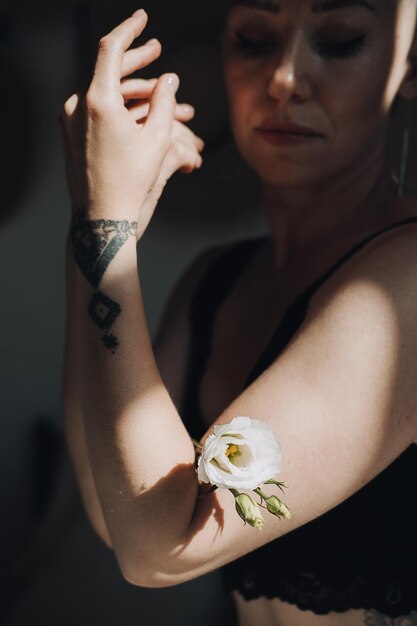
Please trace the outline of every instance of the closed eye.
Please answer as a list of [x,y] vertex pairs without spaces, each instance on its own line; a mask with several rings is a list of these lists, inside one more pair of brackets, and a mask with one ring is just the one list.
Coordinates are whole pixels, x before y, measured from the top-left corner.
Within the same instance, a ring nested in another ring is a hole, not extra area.
[[241,51],[249,55],[261,55],[270,51],[273,49],[276,43],[274,39],[260,39],[250,38],[237,31],[236,34],[235,46]]
[[353,56],[361,51],[365,41],[366,35],[366,34],[361,34],[351,39],[343,41],[317,41],[315,45],[320,55],[327,58],[340,58]]

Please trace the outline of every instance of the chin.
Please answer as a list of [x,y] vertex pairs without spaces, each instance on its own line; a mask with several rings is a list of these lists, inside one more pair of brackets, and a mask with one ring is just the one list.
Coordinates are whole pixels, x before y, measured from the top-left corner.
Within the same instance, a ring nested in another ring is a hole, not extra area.
[[321,183],[325,183],[330,173],[325,171],[323,155],[309,150],[308,153],[302,150],[298,151],[298,154],[290,154],[286,151],[281,152],[278,150],[271,151],[262,149],[260,151],[259,146],[253,145],[238,145],[238,148],[243,158],[248,164],[257,174],[263,183],[274,186],[283,188],[294,187],[303,187],[315,185]]
[[290,163],[283,161],[277,160],[273,162],[256,163],[252,160],[249,164],[253,170],[257,173],[263,183],[271,186],[285,188],[297,188],[313,186],[318,184],[325,183],[327,177],[324,172],[318,172],[316,168],[317,164],[310,163]]

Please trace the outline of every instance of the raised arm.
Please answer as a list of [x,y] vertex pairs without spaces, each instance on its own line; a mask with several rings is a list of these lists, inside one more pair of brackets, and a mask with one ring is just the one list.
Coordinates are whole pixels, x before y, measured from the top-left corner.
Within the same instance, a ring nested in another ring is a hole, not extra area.
[[[71,321],[77,306],[74,296],[75,291],[76,267],[72,260],[73,255],[71,241],[69,240],[67,254],[67,324],[63,394],[64,429],[78,484],[87,514],[96,531],[107,545],[111,547],[111,541],[102,512],[87,450],[81,404],[81,382],[80,371],[77,365],[77,334],[75,326]],[[175,290],[168,304],[155,346],[156,357],[174,400],[179,396],[183,372],[179,362],[186,363],[187,353],[188,329],[185,321],[187,303],[212,252],[208,252],[201,255],[189,268]],[[181,124],[193,118],[194,110],[190,105],[177,104],[175,108],[174,123],[171,134],[172,145],[155,184],[149,189],[143,209],[150,216],[166,181],[176,169],[187,173],[202,162],[194,148],[202,148],[203,143]],[[151,98],[157,83],[157,79],[126,79],[126,75],[158,57],[161,51],[160,42],[153,40],[143,48],[125,55],[121,71],[122,79],[119,83],[121,99],[133,120],[140,129],[149,113]],[[82,134],[83,108],[88,105],[79,94],[74,94],[66,104],[61,121],[66,154],[68,182],[74,211],[88,202],[83,175],[80,171],[85,164],[85,154],[80,154],[77,144]],[[169,370],[168,361],[175,347],[177,355],[173,375]],[[136,18],[136,28],[140,29],[146,21],[146,14]],[[110,38],[104,38],[100,44],[101,50],[113,45]]]
[[[417,293],[415,228],[409,228],[381,239],[349,263],[322,288],[313,301],[305,323],[284,354],[219,416],[216,423],[227,423],[240,414],[267,422],[281,437],[287,503],[292,511],[292,519],[280,522],[271,516],[260,533],[244,525],[235,514],[233,497],[220,490],[205,498],[197,498],[199,486],[194,469],[194,449],[158,368],[147,328],[137,270],[135,230],[141,236],[151,216],[143,208],[158,171],[149,169],[149,163],[163,163],[171,143],[165,139],[171,127],[166,120],[174,111],[173,93],[161,83],[156,88],[146,133],[134,140],[125,136],[123,104],[115,95],[126,48],[144,26],[143,15],[127,20],[111,34],[109,43],[102,45],[85,117],[87,125],[87,196],[84,213],[74,220],[72,228],[73,253],[68,260],[75,273],[70,295],[73,306],[68,323],[72,340],[67,374],[70,390],[73,371],[79,372],[79,390],[88,452],[103,515],[122,572],[129,581],[149,587],[176,584],[208,572],[288,532],[327,511],[358,490],[397,457],[416,437],[417,426],[415,389],[417,341],[415,330],[416,304],[408,295]],[[122,164],[123,184],[119,186],[108,163]],[[157,138],[144,158],[148,137]],[[133,156],[143,165],[136,170],[131,167]]]
[[[176,407],[181,406],[183,395],[191,340],[189,311],[191,300],[206,269],[219,253],[219,248],[215,247],[202,253],[195,259],[175,286],[166,306],[154,343],[154,354],[163,381]],[[89,458],[85,436],[80,394],[80,379],[75,360],[77,342],[74,324],[68,323],[63,396],[64,429],[75,473],[85,509],[89,519],[97,533],[110,548],[111,541],[103,515]],[[72,254],[71,249],[67,255],[68,272],[67,283],[68,296],[67,311],[68,321],[72,319],[74,307],[72,296],[74,284],[75,267],[71,259]]]

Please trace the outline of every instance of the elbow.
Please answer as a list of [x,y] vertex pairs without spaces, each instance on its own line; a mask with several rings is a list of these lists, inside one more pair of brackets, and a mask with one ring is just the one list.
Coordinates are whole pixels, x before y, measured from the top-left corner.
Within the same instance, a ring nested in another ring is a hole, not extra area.
[[157,577],[152,576],[152,574],[143,572],[133,571],[135,572],[129,571],[130,572],[122,571],[122,575],[126,582],[134,586],[139,587],[151,589],[157,589],[172,586],[178,583],[172,583],[170,584],[164,583]]
[[186,582],[187,578],[185,578],[173,573],[168,573],[165,571],[158,571],[154,564],[141,562],[140,564],[131,561],[127,563],[123,563],[119,558],[118,563],[123,578],[131,585],[151,589],[155,589],[171,587]]
[[151,589],[163,588],[172,585],[165,584],[161,581],[157,575],[150,570],[145,570],[142,568],[131,568],[121,567],[119,563],[120,570],[125,581],[134,586]]

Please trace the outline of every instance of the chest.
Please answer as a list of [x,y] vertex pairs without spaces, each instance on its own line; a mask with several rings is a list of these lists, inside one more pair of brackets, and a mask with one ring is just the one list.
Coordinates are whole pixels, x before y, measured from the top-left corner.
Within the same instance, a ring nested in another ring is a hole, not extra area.
[[269,290],[259,283],[250,289],[235,293],[222,304],[215,317],[211,330],[210,348],[198,393],[199,406],[207,428],[243,390],[247,379],[270,340],[278,325],[284,309],[286,299],[283,289]]

